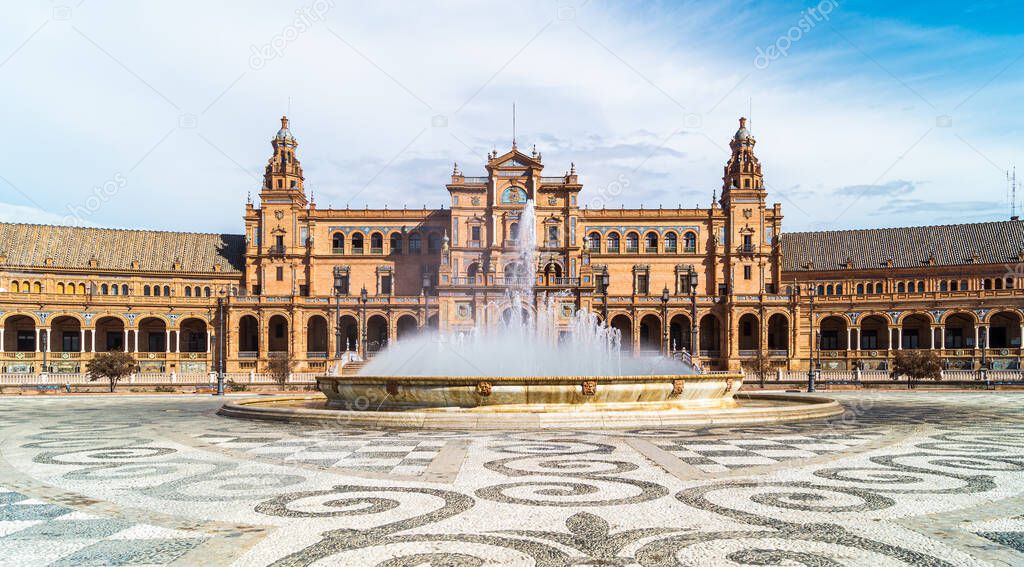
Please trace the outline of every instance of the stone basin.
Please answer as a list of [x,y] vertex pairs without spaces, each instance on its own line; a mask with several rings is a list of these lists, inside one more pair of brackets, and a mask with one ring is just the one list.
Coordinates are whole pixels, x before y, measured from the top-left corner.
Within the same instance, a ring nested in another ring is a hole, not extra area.
[[427,376],[322,376],[317,378],[317,387],[327,398],[327,408],[352,411],[405,411],[447,408],[478,409],[493,412],[546,411],[627,411],[663,409],[731,408],[736,406],[733,396],[742,384],[743,376],[731,372],[687,375],[584,376],[475,376],[471,377]]

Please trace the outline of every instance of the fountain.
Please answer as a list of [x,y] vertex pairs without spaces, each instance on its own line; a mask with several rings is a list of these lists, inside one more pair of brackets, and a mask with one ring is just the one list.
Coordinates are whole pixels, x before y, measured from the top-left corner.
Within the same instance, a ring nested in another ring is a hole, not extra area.
[[[328,401],[297,398],[225,404],[222,415],[276,419],[340,420],[373,425],[417,427],[527,428],[538,427],[634,427],[778,421],[834,415],[842,410],[834,401],[812,398],[735,396],[742,383],[743,374],[701,372],[680,360],[661,356],[636,356],[622,352],[620,332],[584,309],[563,316],[553,295],[535,293],[536,240],[533,202],[527,201],[519,223],[525,227],[516,253],[521,272],[506,276],[507,290],[503,301],[488,303],[473,329],[447,333],[427,333],[395,342],[368,362],[357,375],[319,376],[317,385]],[[567,324],[558,325],[567,316]]]

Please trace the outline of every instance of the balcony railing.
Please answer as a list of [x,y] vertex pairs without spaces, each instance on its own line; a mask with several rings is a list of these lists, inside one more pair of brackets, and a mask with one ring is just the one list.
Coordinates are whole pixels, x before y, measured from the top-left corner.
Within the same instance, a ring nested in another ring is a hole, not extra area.
[[327,359],[327,353],[318,351],[307,351],[306,356],[309,359]]
[[352,254],[355,254],[362,255],[364,250],[362,246],[358,247],[353,246],[352,249]]
[[453,276],[451,281],[453,285],[481,285],[477,277],[471,277]]
[[509,238],[505,239],[504,243],[505,247],[511,248],[515,248],[519,246],[519,239]]
[[565,286],[576,286],[580,285],[580,278],[576,277],[554,277],[553,280],[554,285]]
[[371,247],[370,251],[372,255],[373,254],[383,254],[383,248],[381,247]]
[[644,250],[645,252],[650,254],[655,253],[658,251],[656,246],[645,246]]
[[684,246],[683,251],[685,253],[695,253],[696,251],[696,247],[694,246]]
[[607,252],[610,253],[619,253],[620,249],[619,245],[613,245],[609,244],[607,248]]
[[332,253],[335,254],[344,254],[344,248],[342,247],[332,247]]
[[665,248],[665,252],[668,253],[675,253],[678,251],[677,250],[676,246],[672,245],[666,245]]
[[258,352],[254,351],[240,351],[237,356],[241,359],[254,359],[258,358]]
[[273,245],[268,248],[268,254],[272,256],[277,256],[285,254],[285,246],[281,245]]
[[525,277],[509,276],[505,276],[503,279],[504,285],[509,286],[524,286],[529,285],[534,282],[532,278]]
[[721,354],[720,351],[714,350],[701,350],[699,355],[703,358],[719,358]]
[[626,253],[636,253],[640,250],[639,249],[638,245],[633,245],[627,244],[626,243],[625,248]]
[[471,248],[479,248],[482,246],[480,240],[471,240],[466,244]]

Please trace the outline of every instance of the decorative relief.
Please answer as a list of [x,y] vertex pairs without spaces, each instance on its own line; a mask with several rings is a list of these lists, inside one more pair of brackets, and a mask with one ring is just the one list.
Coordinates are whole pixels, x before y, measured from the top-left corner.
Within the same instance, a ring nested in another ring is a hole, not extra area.
[[397,382],[393,381],[387,381],[385,387],[386,393],[391,396],[396,396],[398,393],[398,386]]
[[492,383],[483,381],[477,383],[476,390],[477,394],[484,397],[490,396],[492,391]]
[[979,320],[980,321],[984,321],[987,315],[991,310],[986,308],[973,309]]
[[676,397],[681,395],[683,391],[684,387],[685,381],[681,379],[677,379],[672,381],[672,387],[671,396]]
[[38,311],[34,314],[36,314],[42,324],[46,324],[45,323],[50,314],[50,312]]
[[588,380],[583,382],[582,383],[582,394],[585,396],[591,396],[595,395],[596,391],[597,383],[595,380]]
[[947,311],[944,309],[938,309],[932,310],[930,312],[936,322],[940,322],[943,316]]
[[852,323],[856,324],[858,320],[862,313],[860,312],[848,312],[847,314],[850,319]]
[[891,319],[893,323],[898,323],[899,319],[903,312],[901,311],[887,311],[887,313]]

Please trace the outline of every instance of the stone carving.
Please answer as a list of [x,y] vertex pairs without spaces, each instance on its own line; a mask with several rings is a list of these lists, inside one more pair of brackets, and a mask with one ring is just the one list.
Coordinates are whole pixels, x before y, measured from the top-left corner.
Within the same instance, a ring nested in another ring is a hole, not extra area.
[[482,381],[477,384],[476,389],[478,395],[486,397],[491,395],[492,388],[492,384],[490,382]]
[[682,394],[684,387],[684,380],[678,379],[672,381],[672,389],[671,396],[678,396]]
[[397,382],[392,381],[388,381],[385,388],[388,395],[393,396],[398,395],[398,386]]
[[597,383],[595,380],[587,380],[582,382],[582,394],[585,396],[591,396],[595,395],[596,391]]

